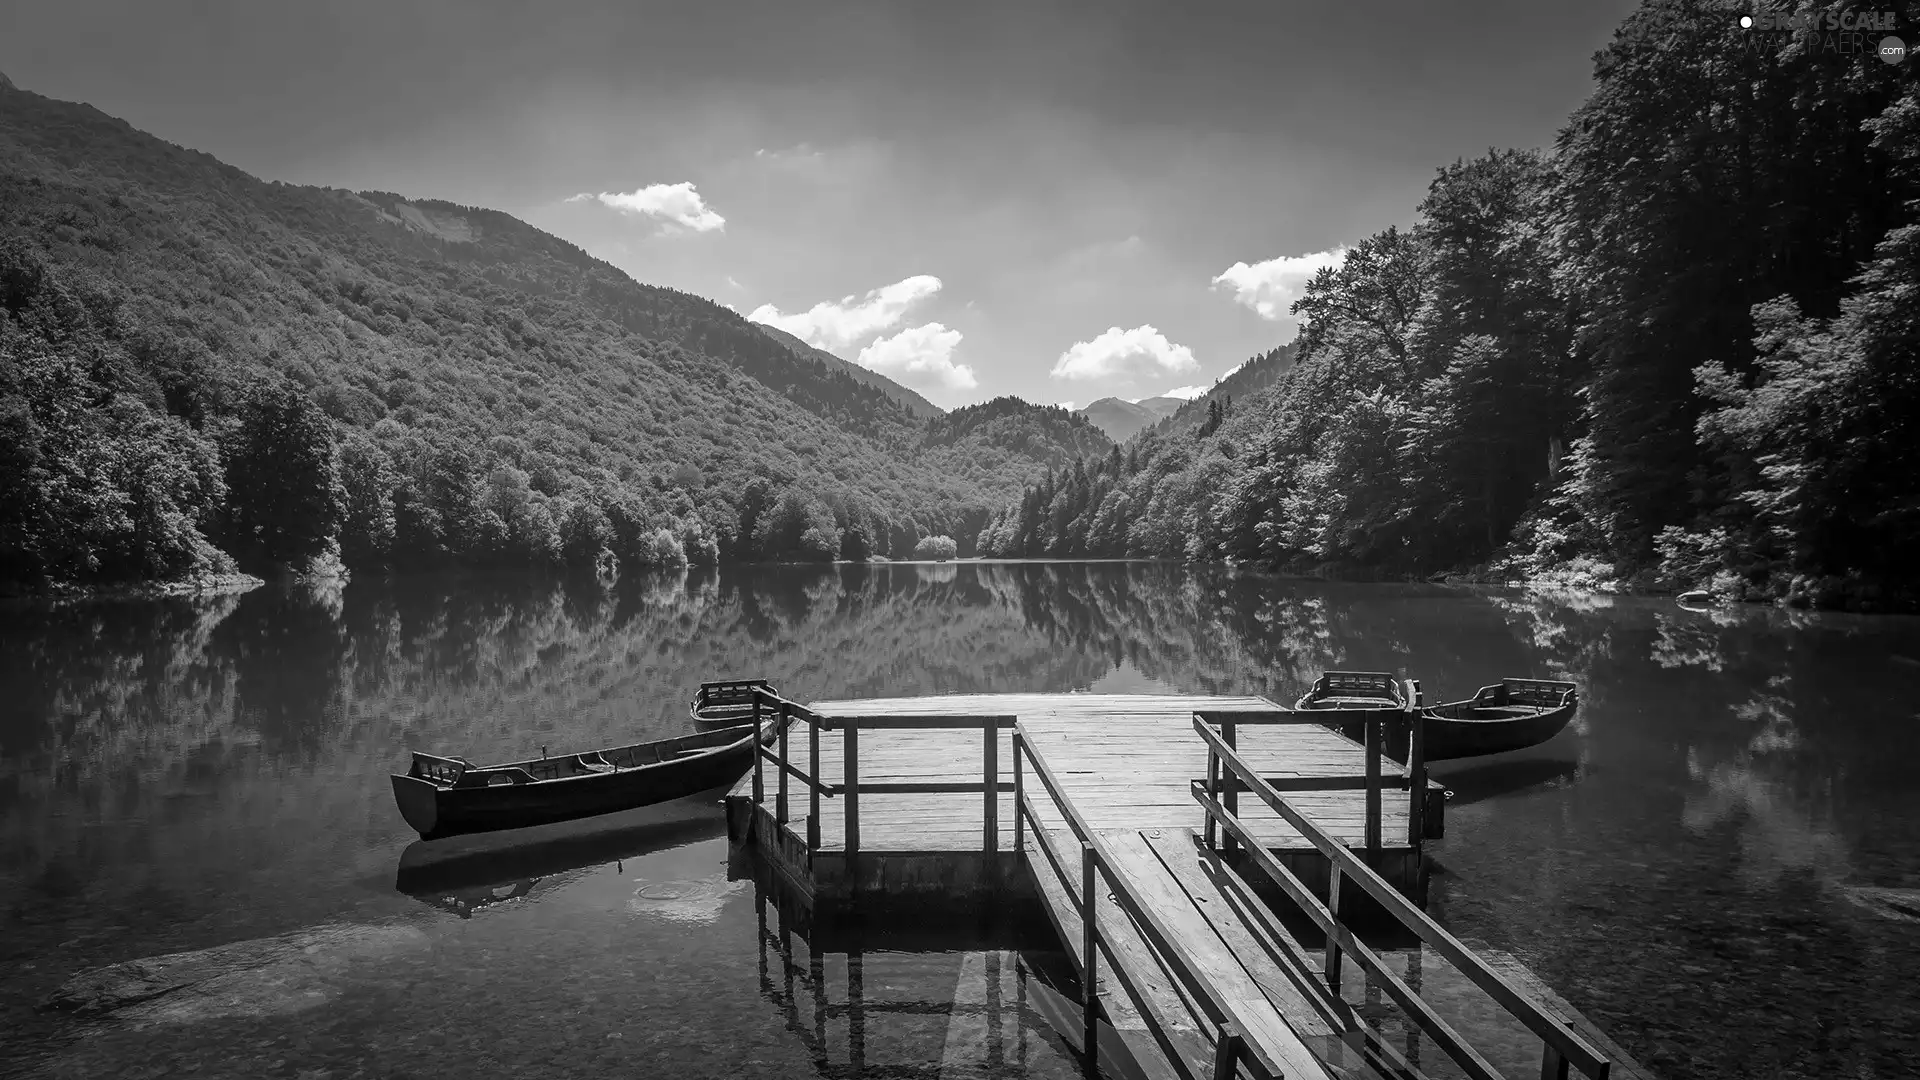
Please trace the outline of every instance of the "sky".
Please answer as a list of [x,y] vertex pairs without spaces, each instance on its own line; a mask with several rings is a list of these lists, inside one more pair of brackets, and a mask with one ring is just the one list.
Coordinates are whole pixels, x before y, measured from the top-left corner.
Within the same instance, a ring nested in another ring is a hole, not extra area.
[[313,3],[0,0],[0,69],[24,90],[88,103],[170,141],[206,152],[265,179],[395,193],[504,210],[568,240],[644,282],[696,292],[881,372],[948,408],[1011,393],[1042,404],[1199,392],[1230,369],[1294,336],[1288,306],[1310,273],[1371,232],[1408,223],[1438,166],[1497,147],[1544,147],[1591,88],[1592,59],[1633,4],[1596,2],[1294,4],[1232,0],[737,2],[346,0]]

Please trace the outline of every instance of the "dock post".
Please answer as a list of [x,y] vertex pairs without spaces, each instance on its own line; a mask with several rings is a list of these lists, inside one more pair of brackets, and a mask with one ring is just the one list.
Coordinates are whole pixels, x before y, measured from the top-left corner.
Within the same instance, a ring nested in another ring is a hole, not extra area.
[[807,835],[808,853],[818,851],[820,844],[820,772],[820,747],[818,717],[809,716],[809,809]]
[[998,866],[994,857],[998,850],[998,722],[991,720],[983,725],[984,736],[984,839],[983,844],[990,866]]
[[1409,707],[1409,736],[1407,766],[1410,795],[1408,843],[1418,852],[1422,848],[1424,837],[1424,807],[1427,785],[1427,773],[1423,717],[1423,701],[1418,680],[1409,679],[1407,683]]
[[1024,799],[1024,740],[1020,731],[1016,727],[1011,736],[1011,745],[1013,757],[1014,811],[1014,832],[1013,851],[1017,855],[1024,850],[1025,804]]
[[[1206,791],[1209,798],[1217,803],[1221,798],[1219,781],[1221,769],[1218,754],[1209,742],[1206,784]],[[1218,822],[1210,810],[1206,816],[1204,828],[1204,845],[1209,851],[1217,850]]]
[[1381,753],[1386,717],[1376,712],[1370,712],[1365,723],[1365,769],[1366,777],[1365,844],[1370,866],[1376,866],[1381,846],[1381,788],[1382,778]]
[[762,713],[762,700],[757,691],[753,696],[752,714],[755,733],[754,754],[754,771],[752,791],[752,799],[756,806],[763,805],[765,797],[763,771],[764,745],[760,738],[763,720]]
[[1242,1040],[1237,1028],[1232,1022],[1221,1024],[1216,1037],[1212,1076],[1213,1080],[1232,1080],[1236,1075],[1237,1066]]
[[1082,841],[1082,892],[1083,966],[1082,975],[1084,1042],[1090,1060],[1096,1059],[1098,998],[1097,991],[1097,952],[1098,940],[1096,915],[1098,870],[1094,848],[1089,841]]
[[[1222,801],[1225,811],[1238,820],[1238,789],[1240,785],[1239,777],[1226,768],[1225,763],[1221,761],[1220,768],[1224,782]],[[1237,751],[1237,725],[1229,720],[1221,723],[1222,742],[1230,749]],[[1225,854],[1230,856],[1237,851],[1238,841],[1229,830],[1222,838],[1222,847]]]
[[[1323,970],[1330,992],[1338,999],[1341,991],[1341,965],[1342,953],[1336,934],[1329,933],[1326,940]],[[1331,869],[1329,885],[1328,907],[1335,929],[1342,927],[1341,916],[1342,870],[1335,864]]]
[[858,719],[843,720],[843,790],[845,817],[845,863],[849,889],[855,887],[855,863],[859,847],[858,786]]
[[776,821],[784,826],[789,820],[788,735],[791,719],[788,703],[783,702],[780,708],[779,731],[778,739],[780,772],[777,778]]
[[1540,1075],[1542,1080],[1569,1080],[1570,1072],[1570,1062],[1554,1047],[1549,1045],[1544,1048]]

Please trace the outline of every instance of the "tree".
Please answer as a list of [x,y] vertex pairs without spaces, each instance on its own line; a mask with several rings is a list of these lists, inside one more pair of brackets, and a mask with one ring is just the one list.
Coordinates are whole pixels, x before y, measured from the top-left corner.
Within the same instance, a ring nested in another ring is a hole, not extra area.
[[942,535],[935,535],[922,538],[914,547],[913,558],[922,560],[943,561],[955,558],[957,554],[957,544],[952,538]]
[[222,535],[228,549],[249,569],[298,568],[324,552],[335,536],[344,507],[344,496],[338,477],[331,424],[304,389],[289,381],[267,380],[253,386],[228,442],[226,457],[227,507]]
[[390,556],[396,530],[394,499],[397,477],[385,452],[366,433],[351,431],[339,442],[337,469],[344,497],[338,537],[342,561],[351,569],[373,568],[384,565]]

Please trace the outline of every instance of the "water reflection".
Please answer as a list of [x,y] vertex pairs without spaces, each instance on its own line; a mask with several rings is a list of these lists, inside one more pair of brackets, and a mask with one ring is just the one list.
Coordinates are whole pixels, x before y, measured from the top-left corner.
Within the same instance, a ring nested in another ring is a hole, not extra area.
[[[1574,678],[1584,695],[1574,727],[1528,755],[1455,764],[1439,775],[1453,788],[1434,908],[1459,931],[1518,954],[1652,1064],[1677,1075],[1873,1072],[1920,1014],[1919,924],[1903,916],[1920,886],[1920,822],[1910,770],[1920,745],[1911,693],[1920,622],[1736,607],[1687,612],[1666,601],[1412,585],[1348,585],[1160,565],[952,564],[749,568],[598,579],[470,577],[264,588],[240,596],[9,608],[0,620],[0,956],[14,974],[0,986],[0,1016],[29,1048],[55,1045],[64,1030],[29,1007],[82,969],[408,914],[492,933],[545,931],[554,957],[591,966],[603,938],[563,933],[564,920],[615,920],[639,941],[677,932],[692,942],[685,964],[726,952],[729,919],[751,919],[743,893],[722,888],[704,852],[720,841],[718,817],[591,845],[447,862],[418,889],[392,887],[422,857],[393,808],[385,777],[412,747],[507,760],[550,746],[610,745],[683,733],[690,690],[704,677],[760,675],[797,697],[1038,690],[1253,693],[1290,701],[1325,667],[1389,670],[1420,678],[1429,700],[1455,699],[1503,676]],[[554,968],[513,960],[521,998],[552,1003],[575,993]],[[436,953],[429,974],[491,987],[499,972]],[[1789,1017],[1772,1028],[1725,1022],[1733,1007]],[[416,900],[429,895],[488,918],[451,919]],[[515,1001],[471,1006],[497,1026]]]

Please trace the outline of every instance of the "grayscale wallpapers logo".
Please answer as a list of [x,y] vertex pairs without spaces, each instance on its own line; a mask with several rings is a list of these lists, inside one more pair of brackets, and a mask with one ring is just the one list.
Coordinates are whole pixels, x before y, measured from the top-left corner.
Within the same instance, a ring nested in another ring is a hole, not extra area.
[[1747,33],[1745,45],[1757,52],[1773,52],[1793,44],[1801,45],[1807,52],[1862,56],[1872,53],[1888,64],[1898,64],[1907,58],[1907,48],[1902,38],[1892,34],[1899,22],[1893,12],[1834,11],[1801,13],[1769,12],[1740,16],[1739,25]]

